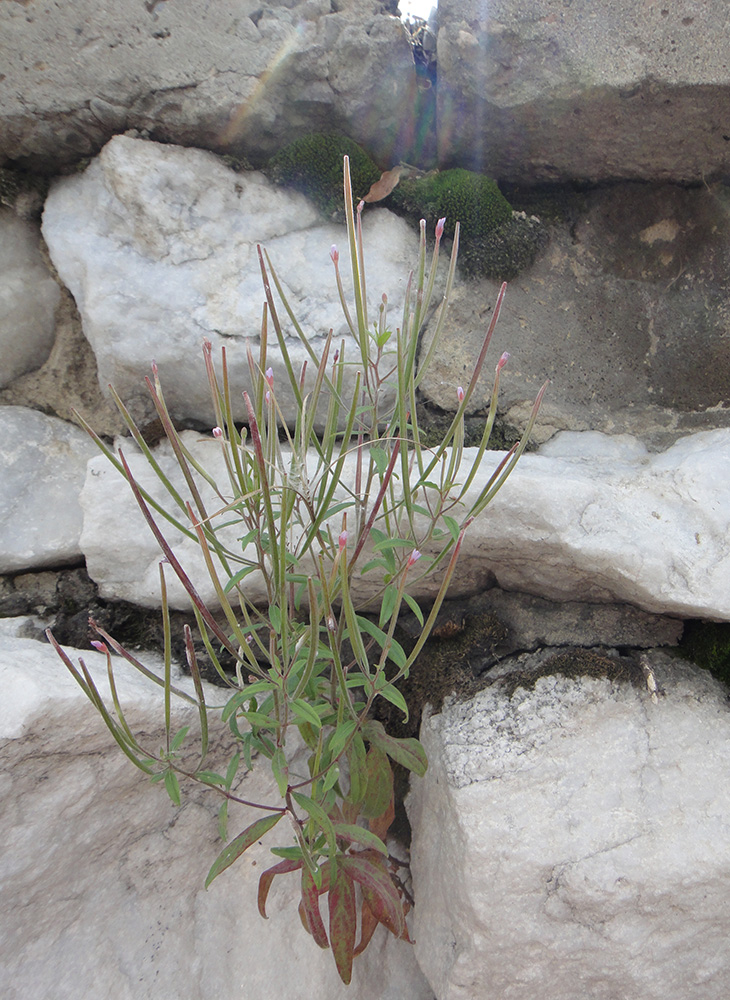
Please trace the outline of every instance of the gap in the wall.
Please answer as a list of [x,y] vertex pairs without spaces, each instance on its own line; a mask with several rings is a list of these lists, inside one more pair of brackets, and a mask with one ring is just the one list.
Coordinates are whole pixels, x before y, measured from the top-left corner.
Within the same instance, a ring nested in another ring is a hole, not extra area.
[[402,18],[413,17],[419,18],[423,20],[428,20],[432,9],[435,9],[437,5],[437,0],[400,0],[399,9]]

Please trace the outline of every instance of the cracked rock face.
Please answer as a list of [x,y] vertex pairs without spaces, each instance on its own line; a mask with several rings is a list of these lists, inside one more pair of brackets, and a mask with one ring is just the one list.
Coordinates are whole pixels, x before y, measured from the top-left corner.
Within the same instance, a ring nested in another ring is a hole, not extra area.
[[[730,430],[715,430],[684,438],[662,454],[650,454],[638,440],[623,436],[611,437],[590,432],[559,434],[536,454],[525,454],[486,512],[471,525],[465,539],[451,595],[476,593],[495,580],[500,587],[562,601],[625,602],[658,614],[730,620],[730,558],[727,551],[729,516],[725,498],[730,490]],[[159,551],[125,483],[102,455],[91,460],[83,492],[84,524],[81,543],[90,575],[99,584],[101,595],[156,607],[159,599],[158,571]],[[169,532],[171,543],[204,596],[214,598],[201,558],[193,546]],[[223,482],[218,444],[213,438],[184,431],[185,445]],[[504,453],[489,451],[466,496],[476,499]],[[135,477],[152,493],[161,490],[143,457],[125,447]],[[188,607],[183,590],[171,587],[170,598],[173,607]],[[163,445],[155,453],[171,476],[174,462]],[[416,594],[433,596],[437,581],[433,578],[422,581]],[[354,460],[344,468],[343,479],[354,483]],[[257,594],[258,584],[252,575],[246,584],[251,594]],[[465,468],[473,459],[476,449],[464,449]]]
[[697,3],[691,0],[637,4],[632,0],[609,0],[598,5],[592,0],[488,0],[441,0],[439,7],[438,66],[438,119],[442,161],[474,164],[474,168],[514,180],[557,182],[573,178],[596,181],[624,178],[699,182],[726,174],[730,163],[727,122],[730,105],[730,67],[722,40],[730,27],[730,11],[724,2]]
[[55,327],[55,312],[60,300],[60,290],[42,259],[39,247],[40,236],[36,225],[18,217],[10,210],[0,207],[0,390],[17,377],[40,367],[47,359],[53,346]]
[[[311,1000],[313,982],[321,1000],[340,1000],[344,993],[330,953],[319,950],[301,925],[297,911],[298,881],[278,879],[271,892],[268,921],[261,920],[256,908],[257,879],[269,863],[269,843],[254,845],[242,860],[204,891],[205,875],[224,844],[217,835],[218,799],[187,788],[179,810],[124,757],[50,645],[12,635],[12,620],[0,627],[0,674],[3,696],[0,706],[0,835],[4,846],[0,866],[4,905],[0,991],[6,1000],[52,997],[57,1000],[97,996],[126,1000],[171,997],[199,1000],[215,996],[232,1000]],[[380,930],[367,954],[356,960],[349,995],[354,1000],[433,1000],[433,995],[416,964],[411,946]],[[115,669],[120,696],[131,725],[152,743],[164,740],[164,711],[159,690],[117,662]],[[256,801],[275,801],[278,795],[271,774],[256,768],[242,779],[241,788]],[[93,651],[68,650],[74,661],[81,654],[104,696],[108,697],[105,657]],[[230,819],[232,835],[255,818],[244,810]],[[198,725],[194,715],[181,711],[176,723]],[[175,684],[192,693],[191,680],[176,678]],[[145,654],[145,662],[160,672],[163,665]]]
[[[333,353],[344,337],[349,355],[358,350],[343,316],[330,255],[331,244],[346,247],[346,226],[325,222],[305,196],[273,186],[260,172],[234,173],[211,153],[116,136],[82,175],[59,179],[47,199],[42,229],[56,268],[77,302],[85,334],[95,353],[102,392],[111,383],[139,421],[155,414],[144,381],[153,358],[158,364],[168,406],[175,419],[213,427],[215,418],[201,353],[204,338],[211,340],[216,360],[225,345],[232,382],[242,390],[249,386],[247,346],[251,345],[256,361],[265,299],[257,247],[267,250],[291,307],[318,357],[322,354],[328,329],[333,328]],[[365,246],[378,246],[368,273],[372,314],[376,315],[381,293],[387,290],[395,316],[399,312],[409,271],[418,257],[418,234],[393,214],[380,208],[365,219]],[[295,423],[296,405],[270,319],[268,364],[273,368],[277,397],[286,420]],[[286,316],[281,300],[275,296],[294,372],[308,359],[307,388],[311,388],[317,371]],[[233,397],[239,421],[246,417],[240,390]],[[342,268],[346,295],[351,286]]]
[[187,0],[184,4],[162,0],[121,0],[108,7],[89,0],[78,0],[73,5],[51,4],[41,8],[24,2],[0,4],[0,36],[4,43],[0,92],[0,162],[7,158],[46,173],[97,153],[111,135],[135,127],[162,141],[244,154],[260,162],[300,133],[341,129],[385,159],[402,156],[401,138],[412,133],[412,105],[416,87],[415,67],[407,34],[400,21],[375,3],[333,10],[329,0],[277,0],[263,6],[255,0]]
[[706,673],[655,652],[650,661],[663,694],[655,705],[641,688],[597,678],[542,677],[531,692],[519,687],[510,700],[498,683],[461,704],[452,702],[424,722],[421,735],[432,765],[422,781],[414,782],[407,805],[414,831],[412,867],[416,897],[415,932],[417,957],[439,1000],[481,1000],[485,995],[520,1000],[576,1000],[630,997],[634,1000],[725,1000],[730,964],[725,943],[730,910],[730,863],[726,846],[730,817],[730,717],[725,690]]

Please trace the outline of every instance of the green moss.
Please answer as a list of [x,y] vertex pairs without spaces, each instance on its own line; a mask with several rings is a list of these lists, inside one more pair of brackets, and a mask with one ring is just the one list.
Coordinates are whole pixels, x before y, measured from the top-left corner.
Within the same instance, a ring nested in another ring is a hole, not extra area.
[[265,171],[275,183],[291,187],[309,196],[328,217],[340,217],[344,210],[343,183],[343,156],[348,155],[350,162],[350,168],[354,198],[359,199],[367,193],[373,183],[379,179],[381,171],[365,151],[353,141],[341,135],[311,134],[294,141],[279,152],[269,162]]
[[474,277],[486,277],[502,281],[509,281],[531,266],[540,251],[544,249],[549,240],[548,233],[538,219],[516,215],[495,230],[484,235],[468,238],[461,243],[459,263],[464,274]]
[[721,682],[730,685],[730,623],[705,622],[693,620],[685,624],[683,636],[677,650],[681,656],[708,670]]
[[456,221],[460,222],[461,236],[466,240],[485,236],[512,218],[512,208],[501,193],[495,181],[483,175],[461,168],[457,168],[427,175],[423,178],[402,180],[391,196],[394,207],[417,218],[425,218],[431,231],[440,217],[446,217],[446,236],[453,236]]

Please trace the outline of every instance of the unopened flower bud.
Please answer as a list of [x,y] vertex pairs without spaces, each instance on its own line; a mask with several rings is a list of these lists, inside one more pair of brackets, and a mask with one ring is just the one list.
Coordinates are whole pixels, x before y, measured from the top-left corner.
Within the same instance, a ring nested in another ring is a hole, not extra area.
[[265,373],[265,377],[268,384],[270,388],[273,388],[274,375],[272,367],[268,367]]
[[151,362],[151,367],[154,377],[157,378],[158,374],[158,367],[156,361],[153,359]]
[[90,643],[96,650],[102,653],[108,653],[108,648],[104,642],[93,640],[91,640]]
[[265,394],[265,400],[268,404],[269,403],[271,399],[271,393],[268,389]]
[[221,428],[217,426],[212,429],[212,433],[215,438],[219,439],[223,437],[223,432]]
[[409,568],[413,565],[420,559],[421,555],[420,550],[414,549],[411,553],[408,559],[407,566]]
[[337,264],[339,260],[339,251],[337,245],[333,244],[330,249],[330,256],[333,263]]
[[329,615],[326,620],[327,627],[329,631],[334,633],[337,629],[337,625],[335,619],[333,615]]
[[457,389],[457,398],[460,404],[464,399],[465,395],[464,390],[462,386],[458,386]]
[[357,206],[357,210],[358,214],[361,214],[364,208],[365,203],[362,199]]
[[437,242],[441,239],[443,234],[446,220],[445,217],[438,220],[435,231],[435,235]]
[[339,349],[336,349],[335,354],[334,352],[333,362],[336,363],[339,359],[340,353]]
[[496,367],[499,372],[506,364],[510,356],[508,352],[504,352],[498,362]]
[[348,536],[348,532],[344,529],[339,536],[339,550],[342,551],[346,546]]

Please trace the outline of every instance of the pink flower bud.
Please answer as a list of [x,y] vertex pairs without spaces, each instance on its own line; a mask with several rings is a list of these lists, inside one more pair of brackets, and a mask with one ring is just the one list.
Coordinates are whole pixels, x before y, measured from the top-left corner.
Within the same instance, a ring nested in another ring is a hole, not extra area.
[[98,651],[102,653],[108,653],[108,648],[104,642],[93,640],[89,643]]
[[272,367],[268,367],[265,373],[265,377],[268,384],[270,388],[273,388],[274,375]]
[[435,232],[436,241],[440,241],[442,237],[444,230],[446,219],[445,217],[438,220],[436,227]]
[[388,299],[387,294],[383,293],[382,296],[382,301],[383,305],[387,305],[388,301]]
[[365,203],[362,199],[357,206],[357,210],[358,214],[361,214],[364,208]]
[[339,349],[336,349],[335,354],[334,352],[333,362],[336,363],[339,359],[340,353]]
[[221,428],[217,426],[212,429],[212,433],[215,438],[219,439],[223,437],[223,432]]
[[348,532],[344,529],[339,536],[339,550],[342,551],[346,546],[348,536]]
[[408,559],[407,566],[409,568],[413,565],[420,559],[421,555],[420,550],[414,549],[411,553]]
[[158,367],[156,361],[153,359],[151,362],[151,367],[154,377],[157,378],[158,374]]
[[464,390],[462,386],[458,386],[457,389],[457,398],[460,404],[464,399],[465,395]]
[[337,264],[339,260],[339,251],[337,245],[333,244],[330,249],[330,256],[333,263]]
[[504,352],[497,364],[496,368],[498,372],[505,366],[510,356],[508,352]]
[[271,399],[271,393],[268,389],[265,394],[265,400],[268,404],[269,403]]

